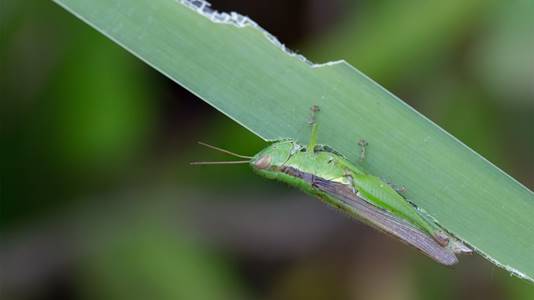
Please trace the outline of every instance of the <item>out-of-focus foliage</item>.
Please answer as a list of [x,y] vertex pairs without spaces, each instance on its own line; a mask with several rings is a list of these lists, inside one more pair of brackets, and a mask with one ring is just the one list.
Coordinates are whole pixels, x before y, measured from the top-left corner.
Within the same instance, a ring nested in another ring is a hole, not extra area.
[[474,76],[480,79],[488,91],[495,96],[497,100],[503,101],[503,106],[532,108],[534,99],[534,87],[532,83],[534,76],[534,38],[532,38],[534,27],[532,19],[534,15],[534,3],[527,1],[520,2],[509,5],[503,5],[499,11],[494,13],[492,22],[483,30],[477,42],[477,47],[473,49],[469,58],[473,65]]
[[89,245],[97,245],[92,256],[83,262],[82,291],[87,294],[86,299],[202,299],[210,300],[229,299],[245,299],[233,274],[225,263],[190,233],[177,227],[172,229],[161,221],[161,210],[152,216],[148,211],[136,212],[128,217],[127,226],[110,228],[99,226],[90,230],[90,241],[85,241]]
[[[410,249],[359,226],[342,223],[331,233],[315,234],[317,241],[305,241],[307,223],[297,217],[309,202],[301,202],[291,218],[272,207],[290,192],[288,188],[257,179],[240,167],[190,169],[189,160],[222,158],[198,148],[194,141],[203,140],[244,153],[252,153],[262,145],[260,141],[228,119],[212,113],[210,108],[159,76],[123,50],[52,3],[35,1],[4,1],[0,6],[1,180],[0,217],[0,279],[5,299],[126,299],[151,297],[161,299],[234,299],[240,297],[263,299],[473,299],[533,299],[534,288],[477,258],[467,258],[453,271],[434,265]],[[317,62],[344,58],[385,85],[477,151],[532,188],[534,184],[533,164],[534,142],[532,135],[534,59],[532,4],[528,1],[496,2],[478,1],[360,1],[349,4],[337,1],[302,1],[292,14],[305,14],[307,10],[343,12],[321,22],[304,18],[276,20],[269,11],[293,7],[283,1],[273,1],[269,6],[243,1],[213,3],[216,8],[226,5],[255,19],[283,22],[298,40],[282,40]],[[162,203],[178,203],[186,200],[206,203],[205,212],[212,203],[236,205],[232,210],[195,215],[185,207],[175,213]],[[252,239],[238,229],[279,241],[278,246],[288,254],[280,259],[267,255],[276,251],[244,251]],[[182,219],[215,220],[205,235],[187,230],[181,223]],[[170,192],[163,201],[159,196],[141,191],[170,185],[190,193]],[[310,244],[308,251],[300,254],[290,252],[289,240]],[[332,215],[312,218],[311,224],[328,224]],[[322,29],[317,36],[307,34],[306,23]],[[164,213],[178,223],[171,226],[161,220]],[[100,220],[102,212],[117,223]],[[81,226],[74,236],[62,233]],[[256,203],[261,209],[238,209]],[[278,223],[294,229],[290,235]],[[238,193],[253,185],[252,193]],[[226,242],[210,239],[214,234]],[[210,197],[193,196],[208,192]],[[135,214],[119,213],[131,209]],[[275,212],[270,219],[265,211]]]
[[135,163],[143,149],[147,149],[148,134],[154,120],[155,103],[149,100],[155,93],[142,74],[144,67],[133,58],[89,28],[80,24],[50,4],[34,1],[30,2],[9,3],[8,15],[3,29],[10,29],[3,37],[1,52],[3,60],[0,85],[2,92],[2,152],[3,182],[3,217],[0,222],[4,223],[68,199],[77,193],[117,179]]

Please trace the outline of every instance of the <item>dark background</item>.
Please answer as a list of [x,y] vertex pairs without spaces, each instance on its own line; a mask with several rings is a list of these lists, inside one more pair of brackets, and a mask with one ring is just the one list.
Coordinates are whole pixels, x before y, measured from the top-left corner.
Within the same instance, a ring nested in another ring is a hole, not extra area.
[[[258,178],[245,166],[190,167],[188,161],[226,158],[196,145],[198,139],[250,155],[266,144],[50,1],[0,1],[1,188],[0,233],[0,299],[534,299],[534,286],[512,276],[477,255],[464,258],[454,269],[440,266],[408,247],[324,207],[320,202],[284,185]],[[534,121],[534,4],[530,1],[344,1],[340,0],[256,1],[212,1],[215,9],[247,14],[288,46],[316,63],[345,59],[531,189],[534,185]]]

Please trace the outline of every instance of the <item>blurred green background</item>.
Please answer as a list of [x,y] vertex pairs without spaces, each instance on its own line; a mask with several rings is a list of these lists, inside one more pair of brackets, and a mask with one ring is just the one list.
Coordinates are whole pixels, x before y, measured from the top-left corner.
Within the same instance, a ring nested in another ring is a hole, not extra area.
[[[256,177],[244,166],[190,167],[188,161],[225,159],[221,156],[195,144],[198,139],[250,155],[266,144],[50,1],[0,1],[1,182],[0,195],[0,299],[534,299],[534,286],[512,276],[478,256],[466,257],[454,268],[444,268],[400,243],[324,207],[321,203],[291,188]],[[466,1],[322,0],[272,1],[221,0],[212,2],[215,9],[237,11],[252,18],[290,47],[317,63],[343,58],[371,77],[528,187],[534,188],[534,1]]]

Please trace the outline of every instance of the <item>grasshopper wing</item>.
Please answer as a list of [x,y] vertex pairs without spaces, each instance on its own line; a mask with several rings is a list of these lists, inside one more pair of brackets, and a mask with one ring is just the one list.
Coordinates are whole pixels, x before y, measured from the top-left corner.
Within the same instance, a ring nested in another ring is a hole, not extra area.
[[313,178],[312,186],[322,192],[341,201],[349,208],[351,212],[364,222],[380,230],[398,238],[405,243],[413,246],[434,260],[444,265],[452,265],[457,264],[458,260],[453,251],[439,244],[429,235],[420,230],[407,221],[395,216],[388,212],[373,205],[367,201],[361,198],[354,192],[352,188],[344,184],[331,181],[317,177]]

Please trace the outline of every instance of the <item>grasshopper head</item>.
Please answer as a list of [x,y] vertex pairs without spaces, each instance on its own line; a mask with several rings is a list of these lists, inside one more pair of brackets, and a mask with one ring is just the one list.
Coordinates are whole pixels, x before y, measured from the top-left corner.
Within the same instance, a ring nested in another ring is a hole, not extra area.
[[254,170],[259,172],[266,171],[270,171],[279,167],[283,165],[289,158],[292,154],[299,150],[301,146],[299,146],[296,142],[289,140],[274,143],[269,146],[257,154],[251,159],[250,164]]

